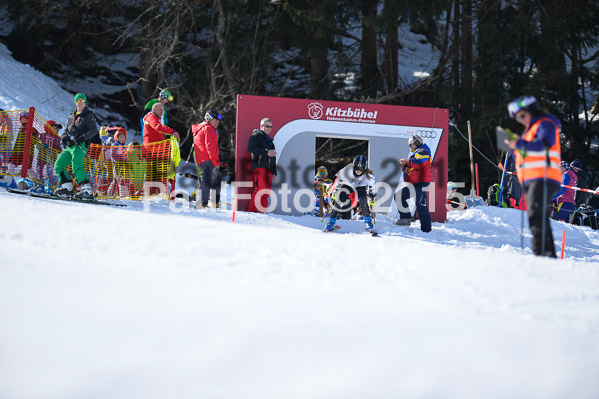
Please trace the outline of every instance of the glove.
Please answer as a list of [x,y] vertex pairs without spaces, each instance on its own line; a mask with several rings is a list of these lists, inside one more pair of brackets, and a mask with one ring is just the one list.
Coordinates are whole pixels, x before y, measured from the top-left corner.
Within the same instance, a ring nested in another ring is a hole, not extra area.
[[80,135],[76,136],[72,136],[72,139],[76,145],[79,145],[86,141],[85,140],[83,135]]
[[64,134],[61,138],[61,146],[66,149],[76,144],[68,134]]
[[369,202],[370,206],[374,206],[376,201],[376,194],[373,192],[369,192],[368,194]]
[[229,167],[228,164],[224,163],[221,163],[218,169],[222,172],[227,171]]

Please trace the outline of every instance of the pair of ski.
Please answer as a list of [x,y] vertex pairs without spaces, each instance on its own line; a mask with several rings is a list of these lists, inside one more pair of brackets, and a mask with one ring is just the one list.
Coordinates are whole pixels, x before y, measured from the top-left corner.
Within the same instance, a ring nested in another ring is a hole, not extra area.
[[67,201],[74,202],[90,204],[99,205],[115,206],[120,207],[125,207],[125,204],[121,204],[111,203],[104,201],[100,201],[95,199],[91,200],[81,199],[73,197],[61,197],[56,195],[31,192],[27,190],[22,190],[7,188],[7,190],[9,193],[25,195],[36,198]]
[[[335,225],[333,229],[333,230],[330,231],[326,229],[323,230],[323,232],[331,232],[339,230],[342,227],[338,225]],[[376,237],[380,235],[376,232],[372,230],[367,230],[367,231],[372,237]]]

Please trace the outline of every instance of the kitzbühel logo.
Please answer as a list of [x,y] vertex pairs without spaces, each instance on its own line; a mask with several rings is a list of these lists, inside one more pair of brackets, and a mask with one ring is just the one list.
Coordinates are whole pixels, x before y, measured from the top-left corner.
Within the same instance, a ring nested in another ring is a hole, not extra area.
[[335,121],[357,122],[368,123],[376,123],[378,111],[367,111],[363,108],[355,108],[327,107],[325,112],[323,105],[317,102],[313,102],[308,105],[308,113],[311,119],[320,119],[324,117],[326,120]]
[[309,116],[313,119],[320,119],[323,115],[323,105],[319,103],[315,102],[308,104],[308,112]]

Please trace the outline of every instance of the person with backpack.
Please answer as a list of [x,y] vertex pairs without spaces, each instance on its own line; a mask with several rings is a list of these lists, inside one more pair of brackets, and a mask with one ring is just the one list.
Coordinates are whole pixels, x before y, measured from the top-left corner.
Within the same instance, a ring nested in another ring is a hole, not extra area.
[[[87,174],[83,167],[83,165],[89,144],[98,134],[98,130],[93,112],[87,106],[87,97],[82,93],[77,93],[74,98],[76,109],[69,114],[66,130],[61,139],[61,143],[63,150],[58,157],[54,165],[54,169],[56,173],[60,178],[60,187],[55,190],[54,194],[63,197],[69,197],[73,196],[80,199],[93,200],[94,198],[91,185]],[[74,194],[72,181],[67,169],[71,164],[74,176],[79,185],[80,189],[79,193]]]
[[[571,170],[576,174],[577,178],[576,182],[575,187],[579,188],[588,189],[589,187],[588,175],[583,169],[583,164],[581,160],[577,159],[570,164]],[[590,194],[581,190],[576,190],[574,194],[574,198],[575,208],[578,209],[582,204],[586,204],[587,200]]]
[[509,200],[506,187],[501,191],[501,186],[498,182],[488,187],[487,194],[487,206],[499,206],[499,200],[500,192],[502,197],[501,206],[503,208],[509,208]]
[[553,215],[552,216],[555,220],[568,222],[570,219],[570,215],[575,211],[575,190],[564,186],[574,186],[577,181],[577,176],[566,161],[562,161],[560,167],[562,171],[563,175],[562,174],[561,188],[554,196],[552,200]]
[[324,229],[324,232],[329,232],[334,230],[339,213],[350,203],[349,194],[355,192],[358,199],[358,204],[361,210],[367,230],[371,233],[374,233],[374,228],[372,220],[369,201],[373,203],[375,196],[373,189],[375,182],[373,172],[367,166],[367,158],[363,155],[359,155],[354,158],[353,162],[347,165],[336,174],[336,191],[331,195],[332,205],[328,223]]
[[524,132],[522,136],[515,135],[511,138],[504,141],[514,153],[516,160],[517,175],[524,188],[524,192],[528,208],[528,216],[529,224],[532,235],[532,250],[535,255],[556,258],[555,250],[549,215],[550,200],[559,189],[562,175],[560,168],[561,158],[560,134],[561,124],[555,116],[540,108],[535,97],[531,96],[522,96],[509,103],[507,108],[510,116],[524,126]]

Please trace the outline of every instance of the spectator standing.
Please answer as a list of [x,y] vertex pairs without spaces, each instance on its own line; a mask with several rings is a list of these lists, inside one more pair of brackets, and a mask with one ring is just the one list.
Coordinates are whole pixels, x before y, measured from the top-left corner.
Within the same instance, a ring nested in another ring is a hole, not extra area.
[[515,119],[524,126],[525,131],[522,137],[515,135],[511,140],[504,140],[515,154],[516,160],[517,175],[524,188],[524,194],[527,202],[529,226],[532,234],[532,249],[534,254],[538,256],[556,257],[548,210],[551,199],[559,189],[562,175],[560,168],[561,158],[560,134],[561,124],[555,116],[540,108],[535,97],[531,96],[522,96],[509,103],[508,108],[509,116]]
[[88,175],[85,171],[83,166],[89,142],[98,136],[98,130],[94,116],[87,106],[87,97],[82,93],[77,93],[74,97],[76,109],[69,114],[66,130],[61,139],[63,150],[58,157],[54,165],[54,169],[56,173],[60,178],[60,186],[53,194],[64,197],[68,197],[73,196],[73,187],[72,181],[67,169],[68,165],[72,165],[73,174],[79,185],[80,190],[74,197],[82,199],[93,200],[94,198]]
[[[268,206],[268,201],[272,184],[275,179],[277,174],[275,145],[270,136],[272,132],[273,126],[271,119],[267,118],[263,118],[260,123],[260,129],[254,130],[248,142],[248,150],[251,154],[252,172],[254,187],[250,200],[248,212],[261,212],[265,213]],[[259,203],[256,203],[256,198],[261,190],[267,190],[262,192],[259,198]]]
[[152,111],[146,114],[143,119],[144,123],[143,134],[143,144],[148,144],[165,140],[165,135],[171,135],[179,139],[179,134],[173,129],[161,123],[161,119],[164,113],[164,105],[157,101],[152,107]]
[[575,189],[564,187],[565,186],[574,186],[577,181],[577,176],[566,161],[561,161],[560,168],[562,174],[561,187],[557,193],[554,196],[552,200],[553,212],[553,217],[555,220],[568,222],[570,219],[570,215],[574,212],[575,206],[575,202],[574,198],[575,194]]
[[217,129],[222,117],[216,110],[210,110],[205,115],[205,121],[200,124],[192,124],[192,130],[194,141],[194,147],[195,159],[201,173],[201,183],[200,185],[201,193],[200,197],[196,199],[196,208],[201,209],[209,206],[215,208],[220,207],[221,176],[220,169],[221,165],[219,157],[218,136]]
[[[589,189],[588,175],[583,169],[583,164],[581,160],[577,159],[570,164],[570,168],[574,171],[577,177],[576,183],[575,187],[580,188]],[[575,208],[576,210],[582,205],[587,203],[587,199],[591,195],[587,192],[579,190],[575,190],[574,196]]]
[[373,191],[375,181],[373,173],[367,166],[367,158],[363,155],[359,155],[354,158],[353,162],[346,166],[337,173],[336,185],[337,189],[331,196],[332,203],[329,221],[323,232],[329,232],[334,230],[338,216],[343,207],[350,202],[349,193],[356,193],[358,203],[368,231],[374,233],[369,200],[374,204],[375,193]]
[[[166,140],[164,135],[171,135],[179,139],[179,133],[173,129],[162,124],[161,121],[164,111],[164,105],[160,102],[156,102],[152,107],[152,111],[146,114],[143,119],[144,124],[143,131],[143,144],[145,145]],[[168,167],[169,159],[165,159],[165,154],[161,154],[158,159],[153,159],[152,154],[145,157],[148,162],[148,181],[164,181],[157,178],[163,174],[165,179],[167,179],[166,174]],[[175,185],[175,181],[170,179],[171,189],[166,188],[169,193],[174,191]]]
[[[404,173],[404,181],[413,185],[415,195],[414,199],[421,225],[422,232],[430,232],[432,229],[431,217],[428,208],[428,202],[427,193],[423,190],[430,185],[431,177],[431,153],[429,148],[423,141],[420,135],[415,134],[407,141],[412,152],[408,158],[403,158],[399,160],[398,164],[402,169]],[[401,205],[399,213],[400,217],[394,224],[402,226],[409,226],[411,223],[411,215],[407,201],[410,197],[411,193],[410,186],[403,187],[400,194]]]
[[167,115],[166,104],[173,101],[173,97],[170,91],[166,89],[161,90],[157,99],[152,99],[146,103],[143,112],[142,119],[141,124],[142,122],[142,133],[143,131],[144,122],[143,119],[146,114],[153,111],[153,106],[157,103],[161,103],[164,107],[164,111],[161,117],[161,124],[167,127],[168,123],[168,119]]

